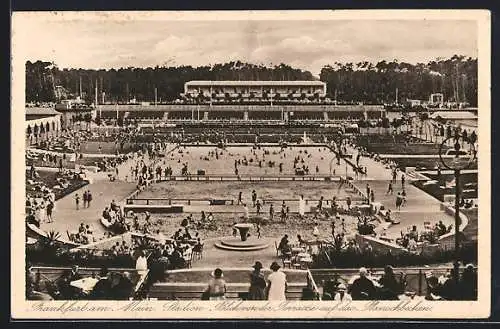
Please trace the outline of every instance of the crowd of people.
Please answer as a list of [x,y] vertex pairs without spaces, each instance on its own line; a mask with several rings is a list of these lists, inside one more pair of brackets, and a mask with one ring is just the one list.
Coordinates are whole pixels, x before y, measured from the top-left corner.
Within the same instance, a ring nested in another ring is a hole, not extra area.
[[420,231],[418,230],[416,224],[411,227],[408,227],[406,232],[401,231],[401,238],[396,239],[396,243],[402,246],[408,250],[413,253],[417,253],[419,248],[418,247],[424,244],[435,244],[439,237],[452,231],[453,225],[446,226],[441,220],[432,225],[431,226],[431,222],[424,222],[424,229]]
[[59,277],[52,281],[46,283],[46,287],[42,287],[41,277],[35,273],[31,267],[27,268],[26,283],[27,281],[26,298],[29,300],[128,300],[134,297],[135,291],[135,286],[130,271],[119,272],[109,271],[106,266],[102,266],[99,273],[92,273],[89,277],[81,274],[78,265],[73,265],[71,269],[67,270]]
[[[266,277],[262,272],[263,266],[260,261],[256,261],[254,265],[252,266],[254,270],[249,274],[250,285],[246,299],[249,300],[260,300],[281,301],[286,300],[286,293],[288,284],[286,275],[283,271],[279,271],[281,266],[276,262],[274,262],[270,265],[271,273]],[[206,289],[201,296],[202,300],[223,300],[226,298],[227,286],[222,269],[216,268],[211,275],[212,277],[209,282]]]

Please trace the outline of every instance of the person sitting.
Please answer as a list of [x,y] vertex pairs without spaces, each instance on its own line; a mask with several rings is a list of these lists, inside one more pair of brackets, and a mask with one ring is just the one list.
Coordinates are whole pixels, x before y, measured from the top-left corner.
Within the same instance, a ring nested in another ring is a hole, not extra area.
[[355,279],[350,287],[350,293],[353,300],[373,300],[376,294],[376,289],[373,282],[367,278],[367,272],[366,268],[362,267],[359,271],[359,277]]
[[401,285],[396,279],[392,266],[389,265],[384,268],[384,274],[379,280],[379,282],[382,286],[379,298],[382,300],[398,300],[398,295],[402,293]]
[[112,299],[112,290],[111,292],[112,287],[110,278],[107,276],[109,275],[108,270],[106,266],[102,266],[99,275],[99,280],[93,288],[88,297],[92,300],[101,300]]
[[337,290],[333,299],[335,301],[343,302],[347,302],[352,301],[352,299],[351,295],[346,292],[346,286],[342,283],[340,284],[339,284],[336,290]]
[[178,248],[175,248],[171,255],[169,259],[172,265],[173,269],[178,269],[183,267],[184,261],[181,250],[177,247]]
[[180,229],[176,231],[172,237],[175,240],[180,240],[181,238],[182,230]]
[[38,300],[47,301],[54,300],[54,299],[51,295],[38,291],[39,289],[39,280],[37,280],[37,276],[32,271],[32,270],[31,266],[26,266],[27,269],[26,274],[26,299],[29,300]]
[[440,236],[446,234],[447,230],[447,228],[442,221],[441,219],[437,225],[438,225],[438,235]]
[[459,296],[459,286],[458,286],[456,281],[455,280],[455,270],[452,268],[441,284],[440,292],[441,297],[445,299],[446,300],[457,300]]
[[303,247],[306,243],[303,239],[299,233],[297,236],[297,243],[299,247]]
[[460,287],[461,295],[461,300],[477,300],[477,274],[472,264],[468,264],[463,271],[461,279],[459,283]]
[[282,250],[285,245],[288,244],[288,236],[286,233],[282,238],[278,246],[278,249],[281,250]]
[[78,265],[73,265],[70,272],[68,273],[68,277],[69,281],[74,281],[82,279],[82,277],[80,273],[79,274],[79,269]]
[[202,243],[200,238],[198,236],[196,244],[193,247],[193,252],[201,253],[203,248],[203,243]]
[[440,296],[441,292],[441,286],[440,286],[438,278],[430,273],[426,273],[426,276],[425,276],[427,284],[426,294],[425,299],[428,300],[441,300],[444,299]]
[[185,227],[185,232],[183,236],[183,239],[186,240],[191,240],[192,238],[191,234],[189,232],[188,227]]
[[128,300],[132,295],[134,291],[134,285],[131,280],[130,277],[130,273],[128,272],[123,272],[123,274],[117,274],[115,283],[112,287],[112,294],[115,300]]
[[223,300],[225,299],[226,287],[226,283],[224,279],[223,278],[223,273],[221,269],[220,268],[216,268],[212,274],[212,278],[209,283],[206,292],[209,298],[207,299],[212,300]]

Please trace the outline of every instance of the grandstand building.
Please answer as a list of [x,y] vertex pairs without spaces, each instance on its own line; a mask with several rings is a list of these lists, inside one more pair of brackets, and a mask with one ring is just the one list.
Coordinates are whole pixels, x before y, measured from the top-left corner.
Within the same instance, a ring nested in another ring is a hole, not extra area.
[[271,120],[287,122],[298,121],[356,121],[362,119],[377,119],[385,117],[385,108],[381,105],[338,105],[326,99],[326,83],[319,81],[188,81],[184,87],[183,100],[168,104],[149,103],[135,104],[100,104],[95,108],[103,121],[123,120],[123,122],[146,121],[166,122],[173,121],[267,121]]
[[314,97],[318,99],[324,98],[326,94],[326,83],[319,81],[190,81],[185,83],[183,96],[187,98],[197,98],[201,96],[215,100],[230,99],[239,99],[243,100],[258,99],[267,99],[278,98],[290,100],[296,100]]

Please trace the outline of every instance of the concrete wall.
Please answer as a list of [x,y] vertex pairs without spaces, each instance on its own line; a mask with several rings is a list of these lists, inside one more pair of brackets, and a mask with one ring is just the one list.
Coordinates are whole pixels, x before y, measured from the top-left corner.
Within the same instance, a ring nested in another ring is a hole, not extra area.
[[374,251],[375,252],[388,253],[389,251],[394,255],[408,252],[406,249],[394,243],[391,243],[371,236],[356,234],[355,240],[360,247],[364,246],[367,242],[371,245]]

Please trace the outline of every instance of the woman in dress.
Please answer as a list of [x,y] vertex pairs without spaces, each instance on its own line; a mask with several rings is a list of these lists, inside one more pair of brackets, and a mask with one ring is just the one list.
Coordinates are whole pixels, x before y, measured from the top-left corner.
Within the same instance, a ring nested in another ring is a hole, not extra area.
[[224,279],[223,278],[223,273],[221,269],[220,268],[216,268],[212,274],[212,278],[209,283],[206,291],[209,297],[209,300],[223,300],[225,299],[226,287],[226,283]]
[[250,286],[248,300],[265,300],[265,294],[266,282],[263,275],[261,271],[262,267],[263,267],[261,262],[257,261],[253,267],[254,271],[250,275]]
[[304,197],[305,196],[301,195],[299,201],[299,213],[300,217],[303,217],[305,214],[305,202]]
[[277,262],[273,262],[270,267],[273,272],[268,276],[268,288],[267,286],[268,294],[268,300],[286,300],[285,294],[287,286],[286,278],[286,274],[281,271],[277,271],[281,268],[280,267]]

